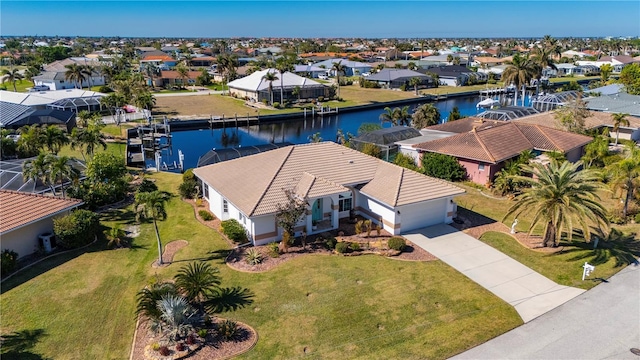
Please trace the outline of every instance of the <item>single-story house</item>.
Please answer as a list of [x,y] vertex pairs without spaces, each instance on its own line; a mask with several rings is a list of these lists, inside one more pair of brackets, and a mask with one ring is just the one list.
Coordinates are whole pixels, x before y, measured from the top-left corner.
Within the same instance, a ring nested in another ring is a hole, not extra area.
[[154,80],[154,81],[157,86],[180,85],[182,86],[195,85],[197,78],[203,73],[200,71],[188,71],[188,78],[184,79],[180,76],[179,72],[174,70],[163,70],[158,78]]
[[333,65],[335,63],[340,63],[345,68],[343,76],[358,76],[371,71],[373,65],[369,64],[351,60],[345,59],[329,59],[327,60],[321,61],[312,65],[319,68],[324,68],[328,70],[331,75],[335,76],[335,71],[332,71]]
[[409,91],[409,89],[414,90],[409,84],[412,78],[419,78],[421,82],[418,88],[432,87],[434,84],[433,78],[430,76],[416,71],[405,69],[396,69],[384,68],[378,72],[367,77],[366,79],[377,83],[386,88],[399,88],[405,85]]
[[80,87],[79,82],[68,80],[66,76],[68,69],[66,66],[73,64],[91,67],[93,70],[90,76],[85,75],[82,84],[83,87],[92,86],[100,86],[105,85],[105,77],[97,70],[102,64],[101,60],[83,57],[73,57],[53,62],[43,67],[43,71],[32,79],[35,86],[46,86],[51,90],[71,89]]
[[439,66],[426,69],[423,72],[434,74],[438,76],[440,84],[451,86],[463,86],[473,81],[475,83],[488,81],[488,75],[480,72],[476,72],[461,65],[447,65],[445,66]]
[[580,60],[575,62],[578,65],[592,65],[600,68],[602,65],[607,64],[612,65],[614,73],[620,73],[625,66],[632,63],[636,61],[633,57],[625,55],[620,55],[616,56],[606,56],[602,57],[595,61],[586,61]]
[[[611,136],[615,136],[613,129],[613,114],[611,113],[599,111],[591,111],[589,116],[585,118],[585,129],[599,129],[608,128]],[[516,119],[514,121],[523,123],[539,125],[561,129],[563,128],[555,117],[554,112],[543,112],[541,113]],[[629,126],[621,126],[620,131],[619,138],[629,140],[640,141],[640,117],[636,116],[628,116],[627,118],[630,122]]]
[[[65,89],[67,90],[44,91],[23,93],[0,90],[0,101],[29,106],[36,110],[50,108],[58,110],[68,110],[76,112],[83,110],[87,110],[92,111],[100,109],[100,98],[105,95],[103,93],[78,89]],[[68,106],[61,103],[73,102]]]
[[51,109],[44,109],[36,110],[29,106],[16,104],[0,101],[0,127],[10,129],[17,129],[23,126],[36,124],[39,125],[57,125],[62,126],[70,133],[72,129],[76,126],[76,112]]
[[14,191],[0,190],[0,236],[2,240],[0,244],[0,251],[7,249],[17,252],[19,257],[29,255],[39,250],[41,244],[38,236],[53,232],[53,219],[70,213],[70,211],[82,205],[82,201],[74,199],[64,199],[51,196],[39,195]]
[[405,139],[394,142],[395,145],[398,146],[398,151],[403,154],[412,157],[416,164],[420,164],[421,160],[420,158],[421,154],[414,147],[414,145],[438,139],[446,138],[457,134],[453,132],[438,131],[440,130],[421,129],[420,132],[420,136]]
[[320,233],[338,228],[340,219],[347,218],[354,212],[379,224],[390,233],[397,234],[440,223],[451,223],[458,209],[452,198],[465,191],[448,182],[426,176],[332,142],[323,142],[290,146],[194,169],[194,173],[202,183],[202,192],[209,204],[209,210],[221,220],[236,219],[244,226],[251,242],[256,245],[277,241],[282,238],[282,229],[275,223],[279,204],[285,204],[288,200],[286,191],[290,191],[299,199],[306,201],[307,210],[295,227],[295,235]]
[[308,65],[295,65],[294,70],[293,72],[299,75],[311,78],[317,78],[321,75],[325,75],[328,74],[328,69],[318,67],[314,65],[310,64]]
[[[310,79],[288,72],[281,74],[275,69],[268,69],[255,72],[245,77],[229,82],[229,91],[233,94],[240,98],[255,102],[260,102],[264,100],[270,101],[269,85],[269,81],[263,79],[268,72],[275,74],[278,79],[272,82],[273,96],[274,102],[282,102],[280,90],[282,86],[285,100],[306,99],[314,99],[320,96],[326,97],[329,93],[329,87]],[[299,87],[299,93],[294,95],[294,88]]]
[[[576,162],[581,158],[585,145],[592,141],[591,137],[542,126],[510,121],[490,121],[488,126],[479,129],[485,122],[481,119],[470,118],[467,122],[479,125],[470,131],[445,138],[414,145],[415,150],[419,153],[429,152],[449,155],[455,157],[466,170],[469,180],[482,185],[492,181],[498,171],[502,169],[506,161],[518,157],[522,151],[531,150],[537,153],[556,151],[564,153],[568,161]],[[455,123],[465,119],[451,122]]]
[[611,95],[606,95],[588,98],[585,99],[587,109],[612,113],[624,113],[636,116],[640,116],[640,95],[632,95],[625,92],[622,92]]
[[473,58],[472,65],[481,68],[487,68],[491,67],[505,64],[508,62],[512,61],[513,57],[506,57],[500,58],[494,57],[478,56]]

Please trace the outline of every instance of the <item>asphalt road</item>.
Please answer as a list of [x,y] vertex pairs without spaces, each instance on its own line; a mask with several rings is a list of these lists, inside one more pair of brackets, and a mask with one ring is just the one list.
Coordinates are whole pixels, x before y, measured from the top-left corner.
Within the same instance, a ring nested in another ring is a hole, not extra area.
[[[640,348],[640,265],[636,264],[627,267],[603,283],[528,323],[459,355],[451,359],[619,359],[640,360],[640,356],[632,354],[630,348]],[[597,266],[593,275],[597,276]]]

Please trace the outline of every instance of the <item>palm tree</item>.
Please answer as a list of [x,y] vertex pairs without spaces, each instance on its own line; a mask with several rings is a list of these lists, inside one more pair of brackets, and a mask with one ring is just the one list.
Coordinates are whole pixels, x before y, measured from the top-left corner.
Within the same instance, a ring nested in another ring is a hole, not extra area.
[[292,91],[292,95],[297,97],[298,101],[299,103],[300,101],[300,97],[302,90],[303,89],[299,86],[295,86]]
[[38,64],[39,65],[32,65],[28,67],[27,68],[24,73],[24,77],[29,81],[33,82],[33,83],[35,87],[35,81],[34,83],[33,78],[39,75],[42,70],[42,66]]
[[440,122],[441,116],[439,110],[432,104],[424,104],[414,110],[412,117],[412,126],[417,129],[422,129],[429,126],[436,125]]
[[50,125],[46,127],[43,133],[44,139],[44,143],[48,151],[53,154],[57,154],[63,146],[69,143],[69,139],[66,133],[56,125]]
[[[514,101],[514,105],[517,104],[518,92],[521,88],[525,87],[536,74],[536,65],[530,60],[528,56],[522,56],[519,54],[515,54],[511,62],[508,62],[509,66],[503,71],[502,78],[505,85],[512,84],[514,85],[516,89]],[[523,98],[523,106],[524,104],[524,96]]]
[[594,166],[598,166],[600,167],[604,166],[603,159],[610,154],[609,147],[609,140],[608,136],[598,135],[590,143],[586,145],[584,150],[584,154],[581,159],[587,168]]
[[178,295],[175,283],[165,282],[156,282],[146,287],[137,293],[137,299],[136,314],[141,315],[148,319],[159,320],[162,315],[157,305],[160,300],[167,297],[169,295]]
[[270,104],[272,107],[274,102],[273,99],[273,89],[272,85],[273,81],[278,80],[278,78],[275,73],[276,72],[271,72],[271,69],[268,69],[266,74],[261,78],[269,82],[269,88],[268,86],[270,100]]
[[48,170],[50,174],[50,178],[55,186],[59,179],[60,184],[63,198],[66,198],[65,189],[64,183],[66,178],[72,181],[78,179],[80,176],[80,171],[75,168],[71,165],[72,158],[68,156],[63,156],[57,157],[51,154],[48,163]]
[[631,148],[626,158],[618,162],[611,164],[608,169],[611,176],[610,184],[613,189],[621,192],[626,192],[626,196],[624,197],[623,214],[623,219],[627,217],[629,203],[640,186],[640,152]]
[[119,224],[115,224],[115,225],[105,232],[105,236],[109,241],[108,246],[114,245],[119,248],[126,244],[125,239],[125,232]]
[[190,306],[185,298],[175,295],[170,294],[163,297],[157,302],[157,306],[160,313],[159,319],[152,319],[151,328],[155,333],[161,333],[168,338],[170,342],[174,342],[180,338],[186,336],[193,328],[194,316],[196,313],[192,307]]
[[619,136],[619,131],[621,126],[629,126],[630,123],[627,117],[630,114],[622,113],[615,113],[612,115],[613,123],[613,131],[616,132],[615,146],[616,145],[618,144]]
[[189,75],[189,71],[183,64],[179,64],[175,69],[177,73],[178,77],[181,81],[181,87],[186,87],[183,85],[188,84]]
[[379,116],[379,118],[383,124],[385,122],[390,122],[393,126],[397,126],[397,120],[395,119],[395,115],[393,110],[389,107],[385,107],[383,110],[385,111]]
[[337,95],[339,98],[340,94],[340,75],[346,70],[345,66],[340,63],[343,61],[340,61],[332,63],[332,70],[335,71],[337,84]]
[[26,181],[29,180],[33,180],[34,184],[34,188],[38,180],[42,182],[46,186],[48,186],[53,189],[51,186],[51,178],[49,170],[49,163],[51,159],[47,154],[41,153],[34,159],[28,160],[23,163],[22,168],[23,179]]
[[19,71],[19,70],[15,68],[10,70],[8,69],[3,69],[2,72],[3,80],[2,78],[2,83],[9,82],[11,82],[14,88],[14,92],[17,92],[16,82],[21,82],[21,81],[24,77]]
[[591,234],[590,225],[595,224],[599,226],[608,224],[606,209],[601,204],[596,191],[603,187],[599,181],[598,172],[590,169],[580,170],[583,162],[571,163],[567,161],[560,163],[552,159],[548,166],[537,163],[530,165],[521,165],[523,172],[530,174],[534,177],[522,176],[514,176],[513,179],[529,186],[526,190],[515,198],[516,203],[509,208],[502,221],[511,215],[517,217],[524,212],[532,211],[534,215],[529,230],[530,234],[537,225],[543,224],[544,230],[543,244],[547,247],[554,247],[558,245],[563,229],[567,232],[570,240],[572,237],[574,221],[578,223],[582,229],[585,240],[589,241]]
[[275,67],[278,71],[280,75],[279,80],[280,78],[280,95],[281,95],[280,99],[280,103],[284,103],[284,92],[283,81],[284,73],[288,71],[292,71],[293,69],[293,65],[289,62],[287,57],[282,57],[276,60],[276,62]]
[[218,269],[211,267],[208,263],[202,262],[194,262],[182,267],[175,276],[175,281],[177,289],[192,303],[198,305],[201,311],[203,310],[203,303],[207,297],[209,295],[218,289],[221,282]]
[[90,89],[92,85],[91,81],[93,77],[94,70],[92,66],[90,65],[80,65],[83,77],[83,78],[86,77],[88,85],[89,90]]
[[155,88],[155,84],[153,80],[159,75],[159,70],[157,66],[155,64],[151,63],[146,63],[144,66],[144,72],[145,76],[149,79],[149,82],[152,88]]
[[415,95],[418,96],[418,86],[421,85],[422,81],[419,77],[414,77],[409,80],[409,86],[410,86],[414,87]]
[[70,141],[72,150],[73,149],[79,148],[84,161],[86,161],[85,154],[92,158],[97,147],[101,146],[105,151],[107,147],[104,134],[100,131],[101,127],[90,126],[87,128],[73,128]]
[[560,55],[561,51],[559,46],[557,44],[557,40],[551,38],[545,35],[545,40],[542,47],[538,47],[533,50],[533,56],[532,61],[535,66],[535,78],[537,79],[536,88],[536,94],[539,93],[543,70],[547,67],[549,67],[553,69],[557,69],[554,62],[553,57],[555,55]]
[[396,112],[396,117],[398,121],[398,125],[402,126],[406,126],[410,124],[412,116],[409,112],[409,107],[408,105],[401,108],[398,108],[394,109],[395,114]]
[[78,64],[73,63],[65,66],[66,69],[65,74],[65,80],[67,80],[76,83],[74,84],[79,84],[80,88],[82,88],[82,84],[84,79],[85,73],[85,72],[83,67],[78,65]]
[[157,240],[158,250],[158,264],[163,266],[162,253],[162,245],[157,224],[157,220],[164,220],[167,216],[165,205],[167,199],[166,198],[165,194],[159,191],[154,191],[152,192],[143,192],[135,195],[135,202],[136,216],[138,220],[145,219],[152,219]]
[[452,54],[448,54],[447,57],[447,61],[451,66],[454,57],[453,56]]
[[17,144],[17,149],[23,157],[29,157],[37,155],[45,147],[44,142],[44,135],[43,131],[41,127],[37,125],[26,125],[17,130],[20,135]]
[[150,91],[146,90],[141,90],[135,94],[134,103],[137,107],[141,109],[145,109],[151,111],[156,103],[156,99]]
[[609,77],[613,71],[613,66],[610,64],[603,64],[600,68],[601,76],[601,80],[603,83],[603,84],[609,80]]

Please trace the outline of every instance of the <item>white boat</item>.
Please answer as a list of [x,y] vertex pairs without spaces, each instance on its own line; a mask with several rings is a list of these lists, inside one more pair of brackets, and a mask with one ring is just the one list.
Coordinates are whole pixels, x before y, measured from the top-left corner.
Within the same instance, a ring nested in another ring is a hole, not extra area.
[[481,101],[476,104],[476,108],[491,108],[495,106],[499,106],[500,104],[501,103],[497,100],[491,99],[492,98],[488,98],[486,99]]

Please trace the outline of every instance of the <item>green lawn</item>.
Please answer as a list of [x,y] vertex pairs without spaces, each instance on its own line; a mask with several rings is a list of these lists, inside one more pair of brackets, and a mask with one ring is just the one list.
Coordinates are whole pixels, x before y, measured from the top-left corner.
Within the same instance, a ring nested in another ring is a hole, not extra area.
[[[27,92],[27,89],[33,87],[33,82],[32,82],[25,79],[16,82],[16,91],[19,92]],[[14,91],[13,84],[12,82],[7,81],[3,82],[0,86],[5,87],[6,87],[6,90],[10,91]]]
[[[134,327],[135,292],[157,277],[165,280],[173,276],[180,266],[193,259],[204,259],[220,269],[224,286],[237,286],[251,290],[253,303],[235,312],[221,314],[250,324],[258,331],[260,339],[255,349],[241,357],[246,358],[291,358],[304,356],[304,349],[319,358],[360,358],[364,359],[413,358],[446,358],[485,341],[522,323],[514,309],[451,268],[438,261],[423,263],[399,261],[376,256],[347,257],[337,256],[307,256],[289,261],[266,273],[253,274],[234,271],[225,265],[223,259],[229,247],[217,232],[198,223],[194,218],[191,206],[174,196],[168,204],[168,220],[158,223],[164,243],[179,239],[189,240],[189,245],[176,254],[176,263],[161,269],[153,269],[150,265],[157,255],[152,224],[143,224],[141,237],[136,238],[131,249],[106,250],[103,242],[85,250],[58,257],[3,283],[0,310],[2,314],[1,333],[40,329],[45,332],[33,350],[35,354],[54,359],[124,359],[128,358]],[[162,189],[175,191],[181,179],[180,175],[163,173],[150,175]],[[105,215],[105,224],[132,222],[133,217],[129,209]]]
[[[506,234],[498,232],[487,232],[481,237],[482,241],[508,255],[559,284],[587,289],[591,288],[601,283],[601,279],[607,279],[619,271],[636,257],[640,255],[640,242],[629,239],[623,244],[615,243],[599,242],[597,249],[593,250],[593,245],[577,239],[573,242],[563,241],[560,246],[563,246],[563,251],[556,253],[545,253],[530,250],[521,245],[512,237]],[[596,266],[595,272],[585,281],[581,280],[584,261]]]

